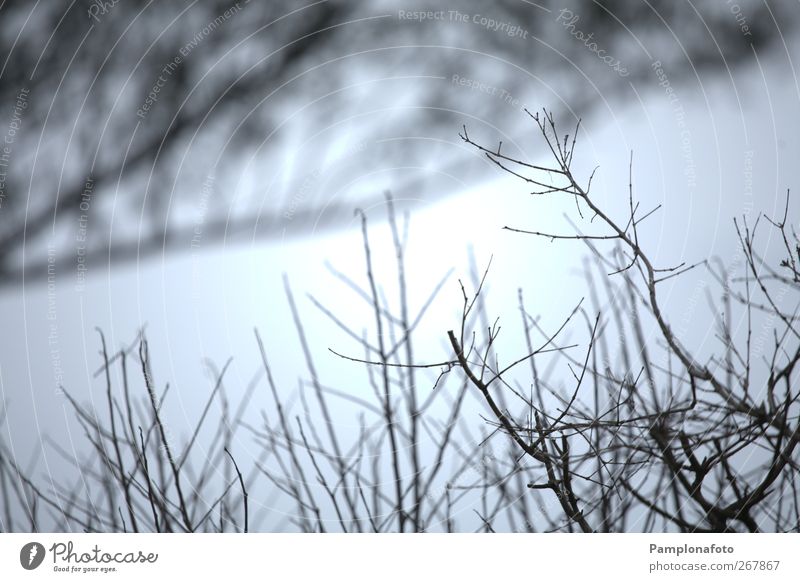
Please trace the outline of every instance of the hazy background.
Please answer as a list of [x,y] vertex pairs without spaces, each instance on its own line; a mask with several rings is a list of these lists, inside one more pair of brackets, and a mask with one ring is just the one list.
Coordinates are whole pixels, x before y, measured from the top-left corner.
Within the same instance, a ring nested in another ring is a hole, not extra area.
[[[353,394],[368,394],[364,369],[335,358],[326,348],[357,355],[359,348],[316,309],[304,294],[311,293],[356,330],[369,326],[369,314],[325,266],[327,262],[361,283],[365,280],[357,207],[367,213],[379,273],[390,274],[391,249],[383,193],[388,189],[411,218],[408,282],[412,305],[418,306],[449,268],[453,273],[422,327],[421,361],[446,358],[446,331],[458,325],[461,296],[457,278],[469,278],[470,253],[481,270],[493,256],[489,297],[492,313],[507,324],[510,351],[518,328],[517,289],[523,287],[532,309],[555,323],[588,293],[580,271],[585,247],[544,241],[501,230],[504,225],[558,232],[570,229],[561,216],[569,207],[530,197],[524,183],[508,178],[458,138],[464,124],[472,138],[534,162],[548,159],[525,108],[549,107],[570,133],[577,117],[584,119],[575,164],[583,177],[599,166],[594,190],[606,206],[623,214],[627,203],[628,161],[634,151],[633,183],[643,208],[664,205],[648,222],[646,243],[664,265],[718,256],[730,264],[737,249],[732,217],[780,214],[786,189],[800,185],[800,88],[793,59],[800,6],[795,2],[509,2],[444,4],[407,2],[120,2],[0,3],[0,148],[7,146],[0,212],[0,391],[6,436],[23,467],[33,457],[38,472],[57,480],[65,465],[40,445],[43,434],[80,450],[82,435],[58,386],[86,403],[105,394],[96,326],[104,330],[111,350],[130,344],[145,326],[157,381],[170,383],[171,429],[179,439],[190,431],[212,384],[209,361],[220,367],[231,356],[227,390],[236,394],[261,375],[253,328],[258,326],[288,399],[306,373],[283,289],[284,273],[295,290],[322,377]],[[709,317],[694,311],[703,283],[689,277],[661,290],[683,341],[700,346],[713,340]],[[622,76],[570,32],[582,31],[626,70]],[[419,22],[405,16],[417,10],[442,11],[440,18]],[[345,432],[357,427],[345,407],[335,419]],[[660,60],[674,96],[650,65]]]

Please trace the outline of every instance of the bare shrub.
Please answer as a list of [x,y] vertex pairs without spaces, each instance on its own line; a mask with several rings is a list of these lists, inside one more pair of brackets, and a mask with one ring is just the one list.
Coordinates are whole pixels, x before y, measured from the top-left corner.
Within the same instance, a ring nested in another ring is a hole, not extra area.
[[[169,386],[160,387],[153,376],[145,336],[111,355],[100,332],[102,364],[97,374],[106,382],[105,410],[85,407],[65,390],[90,447],[79,460],[53,439],[44,439],[50,449],[75,467],[75,480],[33,477],[33,469],[20,467],[9,444],[0,443],[0,479],[3,531],[229,531],[278,530],[368,532],[401,531],[798,531],[800,515],[796,482],[800,428],[796,366],[800,358],[798,307],[800,241],[789,220],[789,199],[781,220],[735,221],[744,269],[740,274],[707,262],[658,267],[638,237],[644,223],[657,209],[640,209],[629,180],[627,215],[618,220],[598,205],[591,193],[592,176],[581,182],[571,170],[579,124],[572,136],[559,137],[552,114],[530,115],[554,162],[539,166],[472,141],[464,127],[462,138],[498,167],[532,186],[539,196],[566,196],[574,201],[575,234],[506,228],[511,231],[563,242],[582,241],[591,253],[585,266],[588,300],[581,300],[556,329],[547,329],[530,313],[520,290],[518,306],[524,335],[516,341],[519,353],[508,361],[498,353],[499,319],[492,322],[484,298],[489,269],[474,270],[466,285],[459,280],[461,316],[457,329],[447,332],[443,357],[419,356],[415,349],[419,326],[452,274],[431,285],[429,298],[415,309],[409,302],[406,257],[408,217],[399,221],[390,195],[385,201],[394,250],[394,302],[376,277],[366,215],[361,215],[366,286],[330,266],[331,273],[371,315],[371,329],[358,330],[312,294],[307,297],[361,352],[329,351],[363,373],[364,390],[352,390],[353,377],[329,385],[321,374],[288,279],[284,287],[307,368],[296,390],[277,381],[260,333],[255,331],[263,366],[233,409],[222,366],[190,436],[179,444],[162,413]],[[703,270],[715,280],[720,294],[708,307],[716,319],[717,348],[705,357],[682,345],[658,293],[666,281]],[[778,236],[784,257],[774,268],[756,249],[756,232],[768,221]],[[346,435],[333,413],[345,402],[358,420],[358,431]],[[257,425],[244,418],[258,392],[268,399]],[[483,421],[464,410],[471,397],[487,411]],[[258,454],[247,456],[238,443],[249,434]],[[276,521],[270,511],[279,506],[285,517]],[[111,367],[118,367],[120,382],[112,382]]]

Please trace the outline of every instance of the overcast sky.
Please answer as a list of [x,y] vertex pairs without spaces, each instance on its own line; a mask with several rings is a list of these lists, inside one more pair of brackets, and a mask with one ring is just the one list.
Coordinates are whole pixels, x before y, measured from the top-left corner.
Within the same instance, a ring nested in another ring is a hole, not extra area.
[[[102,329],[113,350],[134,341],[138,329],[145,325],[158,384],[171,383],[172,430],[181,436],[190,430],[212,385],[205,359],[220,366],[232,356],[227,390],[239,395],[261,367],[252,328],[259,327],[278,377],[290,391],[306,372],[283,292],[282,275],[287,274],[308,327],[322,378],[369,397],[363,369],[336,358],[326,348],[360,356],[357,346],[315,309],[304,294],[312,293],[357,330],[370,326],[369,312],[354,308],[354,295],[325,268],[326,261],[358,281],[365,281],[360,234],[356,217],[349,228],[275,240],[253,240],[90,270],[83,288],[70,267],[60,267],[53,287],[42,281],[0,289],[0,320],[3,328],[0,355],[0,396],[8,413],[7,430],[15,451],[25,461],[43,433],[80,447],[83,438],[58,387],[59,382],[82,402],[103,396],[104,380],[92,376],[101,363],[96,326]],[[742,213],[780,215],[786,188],[800,187],[800,87],[786,55],[794,44],[719,72],[673,82],[672,100],[654,70],[651,82],[632,100],[612,100],[593,109],[585,120],[575,159],[579,175],[587,176],[598,165],[595,195],[613,211],[623,213],[627,203],[628,159],[634,151],[633,179],[635,194],[644,209],[663,205],[647,222],[644,238],[663,267],[717,256],[730,264],[737,248],[732,219]],[[578,243],[555,244],[502,230],[502,226],[570,232],[560,215],[567,208],[528,194],[528,187],[475,157],[474,180],[446,173],[433,157],[425,169],[431,185],[445,184],[458,194],[447,197],[407,196],[397,204],[411,212],[408,282],[413,306],[418,306],[449,268],[455,270],[422,328],[425,338],[417,349],[434,360],[445,358],[446,331],[458,325],[461,296],[457,278],[469,279],[469,248],[482,269],[493,256],[489,285],[490,312],[508,326],[508,349],[513,352],[519,325],[516,301],[518,287],[525,290],[531,310],[556,323],[588,292],[579,270],[586,249]],[[470,136],[490,144],[504,140],[535,156],[530,161],[547,161],[533,124],[522,111],[493,125],[490,118],[476,125]],[[308,165],[309,178],[318,189],[330,166],[375,144],[352,145],[347,126],[332,130],[330,160]],[[379,275],[391,275],[391,235],[383,220],[385,207],[366,208]],[[663,300],[677,320],[690,309],[699,278],[692,274],[664,291]],[[367,167],[353,163],[339,183],[380,183]],[[462,128],[454,124],[447,150],[466,147],[457,137]],[[712,342],[710,334],[688,334],[687,344]],[[396,137],[411,144],[423,137],[417,130]],[[343,414],[335,420],[352,429],[355,420]],[[445,77],[450,91],[464,90]],[[535,109],[543,104],[522,102],[518,105]],[[496,98],[476,91],[475,99]]]

